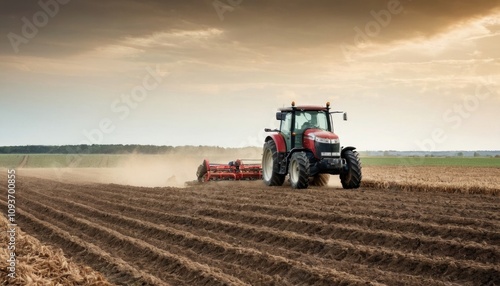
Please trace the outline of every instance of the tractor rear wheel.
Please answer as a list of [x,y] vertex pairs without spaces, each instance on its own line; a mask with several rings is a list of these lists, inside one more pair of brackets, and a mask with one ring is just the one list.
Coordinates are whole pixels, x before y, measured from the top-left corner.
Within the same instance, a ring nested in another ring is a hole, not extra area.
[[264,145],[263,149],[262,168],[262,176],[264,181],[266,185],[271,186],[279,186],[283,185],[286,175],[278,173],[280,168],[278,158],[278,153],[276,145],[273,140],[268,140]]
[[289,169],[289,176],[291,185],[295,189],[306,189],[309,185],[309,171],[310,173],[309,165],[309,161],[307,156],[305,152],[297,152],[292,155],[290,162]]
[[354,189],[359,188],[361,183],[362,175],[361,169],[362,169],[361,163],[357,152],[352,150],[347,150],[342,153],[342,158],[346,159],[347,166],[347,170],[342,172],[340,175],[341,182],[344,189]]
[[309,184],[312,186],[318,186],[322,187],[327,185],[329,181],[330,177],[330,174],[318,174],[314,176],[311,179]]

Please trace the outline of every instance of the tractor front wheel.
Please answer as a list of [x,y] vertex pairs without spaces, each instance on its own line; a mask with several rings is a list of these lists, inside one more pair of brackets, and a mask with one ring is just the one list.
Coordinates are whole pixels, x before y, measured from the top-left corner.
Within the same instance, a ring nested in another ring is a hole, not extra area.
[[305,152],[297,152],[292,155],[290,162],[289,169],[289,176],[291,185],[295,189],[306,189],[309,185],[309,171],[310,173],[309,165],[309,161],[307,156]]
[[362,169],[360,160],[357,152],[352,150],[347,150],[342,153],[343,157],[346,161],[347,165],[347,169],[340,174],[340,178],[342,185],[344,189],[355,189],[360,187],[362,176],[361,169]]
[[271,186],[279,186],[283,185],[285,178],[285,174],[279,174],[279,170],[280,168],[278,158],[278,153],[276,145],[274,141],[270,140],[265,143],[263,148],[262,169],[262,176],[264,181],[266,185]]

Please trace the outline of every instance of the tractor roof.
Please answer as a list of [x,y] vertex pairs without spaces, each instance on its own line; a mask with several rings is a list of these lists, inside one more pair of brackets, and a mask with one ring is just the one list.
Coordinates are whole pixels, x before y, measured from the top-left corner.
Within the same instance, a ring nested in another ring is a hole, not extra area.
[[[302,106],[294,106],[295,110],[304,111],[326,111],[328,110],[327,107],[323,106],[303,105],[300,105]],[[288,112],[292,111],[292,107],[283,107],[285,108],[281,108],[278,110],[284,112]]]

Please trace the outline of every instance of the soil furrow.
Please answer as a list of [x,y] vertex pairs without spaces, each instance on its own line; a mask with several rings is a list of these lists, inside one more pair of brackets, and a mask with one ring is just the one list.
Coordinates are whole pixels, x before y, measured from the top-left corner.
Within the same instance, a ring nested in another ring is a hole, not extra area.
[[334,260],[346,259],[356,263],[360,262],[377,264],[379,268],[397,272],[401,272],[413,275],[420,275],[437,278],[443,276],[452,281],[459,281],[473,278],[488,282],[495,277],[500,277],[500,271],[494,267],[488,267],[476,263],[459,261],[442,258],[435,260],[426,256],[412,254],[353,244],[336,240],[327,240],[300,235],[284,231],[277,231],[264,227],[254,227],[240,223],[236,224],[218,219],[212,219],[204,217],[195,217],[168,213],[163,211],[154,211],[144,208],[133,207],[116,204],[118,208],[129,213],[139,213],[145,217],[144,219],[154,223],[166,222],[183,225],[187,225],[193,228],[203,228],[209,231],[227,233],[247,239],[252,239],[277,246],[285,245],[290,249],[303,252],[312,255],[325,255]]
[[459,243],[455,241],[432,238],[410,234],[396,234],[384,231],[375,231],[368,229],[364,229],[357,227],[325,223],[300,219],[258,214],[254,212],[248,212],[228,211],[221,209],[202,209],[196,214],[216,218],[222,218],[235,222],[241,222],[258,226],[265,226],[276,229],[301,233],[312,236],[316,236],[327,239],[336,239],[359,243],[365,245],[379,246],[397,250],[405,251],[409,253],[415,253],[444,256],[460,260],[471,260],[483,263],[497,263],[500,259],[500,248],[471,242],[467,244]]
[[[386,200],[380,201],[364,199],[357,201],[353,198],[337,197],[331,198],[331,194],[325,198],[317,195],[322,201],[316,201],[311,205],[299,200],[298,194],[281,197],[279,202],[268,196],[276,196],[273,192],[267,194],[261,191],[248,192],[239,196],[234,194],[234,190],[224,191],[216,191],[212,194],[201,191],[195,191],[191,189],[157,188],[152,192],[145,192],[142,198],[155,200],[159,198],[181,198],[192,201],[211,201],[215,200],[228,201],[234,204],[244,204],[260,202],[266,205],[272,204],[290,207],[297,207],[328,212],[334,211],[372,216],[381,218],[388,217],[403,219],[417,220],[441,225],[445,224],[465,226],[479,230],[490,230],[500,228],[500,212],[494,211],[486,212],[477,210],[481,206],[476,204],[469,204],[460,208],[451,200],[446,201],[446,207],[436,206],[431,201],[428,206],[421,203],[409,204],[406,200],[403,204],[400,197],[394,197],[392,203]],[[110,185],[110,191],[106,191],[111,195],[131,197],[135,197],[137,192],[128,194],[129,186]],[[482,218],[490,218],[485,220]]]
[[[124,231],[133,229],[143,240],[147,237],[155,237],[157,242],[161,244],[161,239],[170,241],[164,246],[171,247],[171,243],[181,244],[184,247],[188,247],[206,256],[218,255],[224,257],[224,259],[231,259],[235,263],[243,263],[247,264],[252,263],[249,266],[264,272],[268,269],[273,269],[274,264],[255,258],[255,250],[250,252],[250,256],[242,256],[242,253],[248,252],[248,250],[231,246],[235,244],[222,245],[212,242],[207,242],[205,238],[195,237],[191,234],[187,233],[157,224],[148,223],[147,221],[137,220],[133,218],[125,217],[116,212],[112,211],[112,206],[104,207],[105,211],[101,211],[92,207],[77,203],[64,202],[66,207],[74,211],[80,209],[81,216],[85,217],[91,213],[96,219],[102,220],[106,220],[110,226],[124,226],[119,228]],[[376,271],[379,276],[373,276],[374,269],[357,267],[358,270],[366,271],[365,275],[372,277],[368,281],[377,279],[384,283],[394,284],[398,282],[405,281],[410,285],[415,282],[415,278],[409,275],[402,275],[390,273],[392,277],[382,277],[389,272]],[[351,270],[356,269],[355,263],[349,263],[350,267],[345,268]],[[432,285],[437,284],[444,285],[436,281],[427,279]],[[328,261],[323,259],[325,261],[321,264],[327,265],[331,264],[331,260]],[[214,239],[214,241],[220,241],[220,232]],[[305,261],[310,261],[311,259],[318,260],[317,258],[309,257]],[[293,274],[297,271],[292,271],[291,278],[299,276]],[[356,281],[350,281],[345,278],[351,286]],[[85,198],[80,198],[80,201],[88,203]],[[42,201],[52,200],[49,196]],[[357,276],[363,274],[356,271]],[[37,194],[41,197],[45,197],[45,195]],[[422,278],[417,280],[421,283]],[[279,273],[286,276],[286,273]],[[294,281],[295,284],[301,281]],[[311,273],[309,276],[315,276]],[[314,284],[319,283],[316,280]],[[52,202],[44,202],[49,204]],[[241,244],[240,240],[237,244]],[[276,275],[276,273],[271,274]]]
[[[396,234],[391,232],[373,230],[349,225],[331,224],[313,220],[299,219],[287,216],[279,217],[272,215],[259,214],[255,212],[239,211],[225,211],[225,204],[222,208],[217,209],[209,208],[203,208],[196,212],[197,214],[216,218],[221,217],[229,218],[233,222],[243,222],[254,225],[262,225],[277,229],[303,233],[314,236],[318,236],[323,238],[340,239],[366,245],[381,246],[397,250],[401,250],[411,253],[446,256],[460,260],[472,260],[483,263],[495,263],[500,260],[500,252],[497,247],[470,242],[465,244],[452,240],[445,240],[437,238],[422,236],[417,236],[410,233],[400,233]],[[182,202],[172,202],[173,206],[164,206],[171,210],[176,205],[183,205]]]
[[[235,247],[230,244],[203,237],[196,237],[190,233],[184,232],[165,226],[158,224],[153,224],[146,221],[125,217],[121,215],[113,213],[109,210],[105,212],[79,203],[60,200],[60,203],[54,202],[56,199],[37,193],[38,198],[42,200],[47,205],[53,204],[71,211],[73,215],[77,210],[82,218],[91,215],[95,218],[107,221],[110,226],[115,228],[119,228],[123,231],[135,233],[137,239],[147,240],[151,237],[155,237],[154,241],[163,245],[167,248],[171,247],[171,243],[176,243],[183,247],[192,249],[200,254],[214,257],[214,260],[218,256],[233,263],[242,263],[252,269],[256,269],[263,273],[270,271],[269,275],[277,275],[288,278],[294,284],[301,284],[303,277],[308,277],[308,282],[317,285],[345,284],[350,285],[366,285],[366,281],[360,279],[351,274],[343,273],[330,269],[318,267],[309,267],[302,263],[285,259],[281,257],[262,253],[253,249],[247,249],[239,247]],[[262,283],[262,279],[258,279],[255,283]]]
[[[497,203],[486,203],[483,196],[478,197],[481,199],[477,203],[472,200],[466,203],[458,202],[455,195],[448,195],[442,205],[437,204],[439,201],[419,198],[414,201],[409,198],[402,199],[401,194],[393,193],[389,195],[385,192],[374,190],[370,192],[363,192],[361,199],[359,193],[353,194],[349,191],[333,189],[326,192],[321,189],[314,189],[305,194],[301,192],[293,192],[287,189],[277,188],[271,188],[265,191],[260,190],[244,191],[222,188],[212,189],[202,185],[198,190],[193,187],[187,189],[165,188],[158,188],[153,192],[146,192],[145,197],[155,198],[159,195],[165,196],[166,192],[170,196],[192,198],[196,200],[207,198],[221,200],[227,200],[231,195],[231,202],[240,203],[249,203],[253,201],[259,201],[289,206],[298,205],[314,209],[318,206],[335,208],[345,206],[358,210],[364,210],[376,209],[393,211],[404,206],[402,213],[411,213],[417,210],[420,215],[429,214],[431,219],[433,214],[440,213],[449,216],[458,216],[464,218],[483,218],[490,215],[493,222],[500,220],[499,210],[500,198]],[[111,193],[116,194],[124,193],[133,196],[136,192],[128,186],[116,185],[108,185]],[[302,200],[303,195],[314,198]],[[488,201],[496,199],[488,196]],[[480,210],[486,205],[486,211]],[[274,200],[278,195],[279,201]],[[464,196],[469,200],[471,196]],[[216,188],[218,183],[214,183]],[[367,194],[374,193],[374,195]]]
[[[45,197],[41,194],[37,192],[37,197],[38,201],[50,206],[70,212],[73,216],[83,218],[91,216],[102,225],[120,232],[125,235],[142,240],[163,249],[180,256],[185,256],[192,260],[200,263],[214,266],[223,270],[227,273],[237,273],[247,279],[247,282],[253,285],[260,284],[267,284],[272,282],[277,285],[290,285],[291,283],[284,279],[268,276],[253,270],[254,264],[244,268],[237,264],[238,260],[231,260],[231,263],[220,260],[225,257],[217,258],[221,253],[211,253],[214,249],[218,250],[222,249],[212,246],[200,237],[195,237],[191,234],[187,232],[181,232],[171,228],[158,224],[154,224],[123,216],[115,212],[111,212],[108,208],[105,212],[76,202],[72,202]],[[280,284],[279,280],[284,282]]]
[[[170,284],[157,278],[158,277],[141,272],[126,262],[92,243],[83,240],[59,228],[53,224],[42,220],[21,208],[16,208],[18,221],[23,221],[19,226],[25,231],[36,237],[41,241],[49,242],[56,247],[62,248],[66,255],[72,255],[72,258],[81,263],[84,263],[103,273],[110,282],[129,285],[179,285],[174,283]],[[1,206],[6,206],[5,202],[0,200]],[[181,282],[177,280],[173,282]]]
[[[455,240],[459,242],[466,241],[470,241],[481,244],[486,243],[500,247],[500,232],[491,230],[479,229],[463,226],[447,225],[395,218],[374,217],[369,215],[361,215],[348,213],[344,213],[340,211],[327,212],[323,210],[317,210],[293,208],[287,206],[259,204],[251,203],[231,206],[231,200],[227,200],[222,203],[221,207],[227,207],[233,209],[267,214],[275,216],[294,217],[300,219],[304,219],[320,221],[324,223],[346,225],[356,225],[362,228],[392,232],[400,234],[405,233],[412,233],[416,235],[421,235],[446,239]],[[199,206],[211,202],[201,201],[199,205],[194,202],[190,204],[190,208],[186,208],[186,204],[180,204],[173,200],[169,200],[167,196],[164,200],[154,199],[145,199],[141,193],[141,198],[131,197],[128,199],[129,203],[136,205],[146,205],[156,209],[163,209],[167,208],[174,211],[185,212],[192,212],[201,207]]]
[[[471,216],[472,209],[457,210],[454,206],[452,209],[434,208],[429,211],[429,216],[421,212],[423,205],[419,206],[419,212],[406,205],[402,207],[401,202],[397,202],[397,207],[387,203],[381,204],[363,201],[363,204],[357,204],[347,203],[344,198],[344,201],[336,201],[329,204],[327,201],[321,204],[319,210],[316,203],[315,207],[309,209],[318,210],[324,212],[340,212],[354,214],[365,215],[380,218],[397,218],[403,220],[415,220],[442,225],[451,225],[468,227],[472,229],[480,230],[491,230],[500,229],[500,215],[497,220],[494,213],[478,213],[477,216],[484,217],[490,217],[490,220],[476,219]],[[171,200],[175,198],[175,203],[179,200],[186,203],[191,203],[195,202],[205,204],[213,203],[224,204],[228,207],[234,206],[247,205],[257,202],[250,193],[243,197],[236,197],[228,202],[228,194],[224,195],[203,196],[204,194],[177,189],[172,191],[168,190],[164,193],[145,194],[140,198],[123,194],[118,190],[106,192],[111,196],[135,200],[140,199],[157,201],[158,197]],[[290,208],[298,205],[302,208],[307,209],[307,207],[295,201],[284,201],[281,199],[279,205],[285,205]],[[269,205],[273,200],[264,200],[256,205],[263,206]],[[92,190],[87,190],[87,194],[93,192]],[[168,192],[168,197],[164,196]],[[449,213],[451,209],[452,214]]]
[[108,228],[103,227],[86,219],[76,218],[70,214],[33,201],[29,201],[29,205],[31,209],[36,209],[39,215],[43,215],[48,219],[56,219],[59,223],[64,222],[68,229],[72,229],[76,233],[84,233],[88,236],[86,240],[97,240],[107,245],[107,247],[115,251],[125,257],[125,260],[134,265],[140,270],[147,266],[149,272],[154,272],[155,276],[168,281],[169,278],[177,276],[190,283],[198,285],[248,285],[231,276],[227,276],[217,269],[191,261],[183,257],[178,257],[143,241],[125,236],[120,233]]

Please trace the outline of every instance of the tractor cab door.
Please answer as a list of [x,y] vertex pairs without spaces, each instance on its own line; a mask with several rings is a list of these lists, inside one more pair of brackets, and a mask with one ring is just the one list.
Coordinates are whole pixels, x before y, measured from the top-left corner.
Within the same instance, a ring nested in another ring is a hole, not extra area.
[[285,118],[281,121],[281,125],[280,127],[281,133],[284,138],[286,144],[286,148],[287,152],[291,150],[293,148],[292,143],[292,139],[291,135],[292,131],[292,114],[293,113],[290,112],[286,113]]
[[298,111],[297,113],[296,111],[295,121],[295,125],[294,132],[296,135],[295,143],[295,147],[302,147],[302,143],[304,131],[308,128],[311,128],[316,126],[312,125],[310,120],[311,118],[311,114],[307,112],[302,111]]

